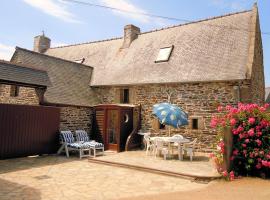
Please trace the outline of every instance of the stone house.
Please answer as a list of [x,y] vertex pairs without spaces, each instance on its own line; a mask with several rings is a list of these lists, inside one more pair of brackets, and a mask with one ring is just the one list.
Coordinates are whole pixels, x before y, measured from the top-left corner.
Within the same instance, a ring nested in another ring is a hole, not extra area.
[[[217,105],[236,104],[240,102],[252,102],[263,103],[265,98],[262,44],[257,4],[251,10],[235,13],[147,32],[140,32],[139,28],[133,25],[125,25],[123,37],[99,41],[50,48],[50,39],[43,35],[34,38],[34,51],[27,50],[17,47],[10,62],[26,65],[35,66],[47,71],[51,84],[47,87],[43,101],[39,104],[61,106],[62,110],[61,129],[74,129],[78,128],[91,129],[92,106],[96,104],[128,103],[142,105],[142,129],[149,130],[153,125],[152,106],[156,103],[167,101],[169,96],[171,102],[183,108],[189,115],[190,125],[180,130],[172,130],[199,139],[201,150],[209,150],[216,134],[210,127],[211,115],[216,112]],[[166,127],[160,126],[162,132],[167,133]]]

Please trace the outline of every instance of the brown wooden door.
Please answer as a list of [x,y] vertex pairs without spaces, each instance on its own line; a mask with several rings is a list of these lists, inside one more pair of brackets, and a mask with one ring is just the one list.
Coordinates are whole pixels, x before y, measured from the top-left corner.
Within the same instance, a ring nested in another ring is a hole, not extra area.
[[105,124],[106,120],[105,122],[106,117],[105,114],[105,110],[103,109],[99,109],[101,110],[96,110],[95,123],[95,130],[96,134],[94,139],[99,140],[97,141],[101,141],[101,138],[105,146],[105,149],[107,149],[108,144],[105,142],[107,142],[106,137],[106,126]]
[[108,145],[108,149],[110,150],[119,151],[119,130],[119,111],[116,109],[108,109],[107,112],[107,123],[106,138],[106,142]]

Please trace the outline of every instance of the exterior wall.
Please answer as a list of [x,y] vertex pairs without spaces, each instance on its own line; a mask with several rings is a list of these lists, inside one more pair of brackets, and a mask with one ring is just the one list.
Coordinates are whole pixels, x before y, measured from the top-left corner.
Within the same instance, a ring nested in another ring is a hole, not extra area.
[[[168,97],[167,93],[171,93],[171,102],[183,108],[188,114],[190,120],[194,118],[198,119],[199,130],[193,130],[190,125],[180,129],[171,129],[172,134],[178,133],[193,138],[198,138],[199,142],[198,148],[202,151],[209,151],[213,146],[216,136],[216,132],[210,127],[211,115],[216,112],[217,105],[225,105],[230,104],[235,105],[238,101],[238,94],[235,88],[240,83],[236,82],[229,82],[227,83],[200,83],[178,84],[174,84],[162,85],[158,84],[139,86],[134,86],[130,87],[132,95],[132,103],[142,105],[142,129],[147,130],[151,129],[154,118],[152,115],[152,108],[154,104],[167,101]],[[103,87],[99,88],[95,88],[96,91],[103,103],[118,103],[119,87]],[[240,88],[244,87],[249,88],[249,83],[241,83]],[[161,134],[168,134],[168,127],[167,130],[162,130]],[[242,97],[242,102],[246,101],[245,97]]]
[[250,81],[251,86],[249,91],[251,98],[250,102],[262,104],[260,103],[264,103],[265,97],[265,84],[264,75],[263,58],[263,54],[262,43],[260,25],[259,21],[259,17],[257,5],[254,5],[253,10],[253,14],[251,20],[250,26],[250,30],[255,30],[250,32],[249,41],[249,50],[247,66],[247,74],[246,72],[247,78],[251,80]]
[[11,85],[0,84],[0,103],[14,104],[18,104],[35,105],[39,105],[40,100],[37,89],[28,87],[24,87],[20,86],[19,89],[19,95],[16,97],[11,97],[10,94],[10,89]]
[[74,132],[76,130],[84,130],[88,132],[90,134],[92,130],[93,114],[93,109],[88,107],[74,107],[68,106],[70,107],[61,107],[60,110],[60,131],[63,130],[70,130]]
[[259,19],[257,17],[256,27],[255,42],[253,60],[252,71],[251,80],[252,102],[259,103],[264,103],[265,97],[265,86],[264,73],[263,58],[263,54],[262,43],[260,27],[259,23]]

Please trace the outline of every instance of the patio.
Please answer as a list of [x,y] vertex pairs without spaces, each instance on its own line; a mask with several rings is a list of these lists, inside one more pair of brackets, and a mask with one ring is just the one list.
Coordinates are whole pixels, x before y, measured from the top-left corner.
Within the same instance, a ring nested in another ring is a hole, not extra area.
[[245,178],[229,182],[222,180],[217,180],[209,182],[208,184],[195,182],[189,180],[159,175],[140,171],[89,163],[87,159],[79,159],[73,156],[68,159],[63,156],[44,156],[40,157],[29,157],[4,160],[0,160],[0,199],[3,200],[66,200],[76,200],[87,199],[91,200],[122,199],[134,200],[141,199],[149,200],[162,199],[202,199],[212,200],[219,199],[223,200],[230,199],[241,199],[245,200],[252,199],[257,199],[268,200],[270,195],[269,189],[270,185],[269,181],[256,178]]
[[111,153],[107,151],[104,156],[99,156],[88,161],[108,165],[112,165],[120,167],[124,167],[156,173],[165,172],[162,174],[168,175],[184,177],[189,178],[200,178],[213,179],[221,177],[214,168],[212,163],[209,159],[208,154],[196,152],[194,159],[192,162],[188,159],[190,158],[185,156],[183,161],[179,161],[177,155],[170,159],[164,161],[163,157],[157,157],[149,155],[146,155],[145,151],[129,151],[118,153]]
[[201,184],[193,182],[189,180],[165,176],[133,170],[89,163],[87,158],[79,160],[77,156],[68,158],[68,159],[63,156],[43,156],[41,157],[29,157],[4,160],[0,160],[0,200],[7,200],[11,199],[18,200],[26,199],[29,200],[37,200],[44,199],[49,200],[62,199],[70,199],[74,200],[78,199],[116,199],[134,197],[145,195],[156,195],[164,193],[187,191],[196,189],[200,189],[207,186],[207,184]]

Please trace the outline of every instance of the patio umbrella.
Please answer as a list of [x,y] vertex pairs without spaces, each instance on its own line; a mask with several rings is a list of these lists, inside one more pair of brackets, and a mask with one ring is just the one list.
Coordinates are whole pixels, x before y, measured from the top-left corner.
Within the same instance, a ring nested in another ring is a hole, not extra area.
[[[188,115],[180,108],[176,106],[169,103],[162,103],[158,104],[155,104],[153,107],[153,115],[155,115],[157,117],[161,124],[165,125],[169,125],[175,127],[173,128],[178,128],[185,125],[188,125]],[[169,130],[169,135],[170,133],[170,128]]]

